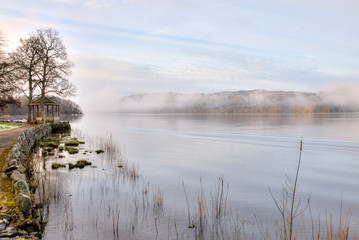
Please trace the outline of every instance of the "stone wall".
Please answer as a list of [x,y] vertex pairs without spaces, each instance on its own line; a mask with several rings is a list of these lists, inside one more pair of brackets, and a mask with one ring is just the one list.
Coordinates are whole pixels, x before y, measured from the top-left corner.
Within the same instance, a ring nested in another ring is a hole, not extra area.
[[[35,190],[29,178],[29,169],[32,170],[30,165],[31,161],[31,155],[32,151],[37,144],[52,133],[65,132],[70,130],[70,124],[65,122],[62,123],[46,124],[39,125],[24,131],[20,135],[5,159],[3,169],[5,173],[11,180],[11,181],[15,195],[16,212],[16,216],[12,215],[10,219],[6,219],[9,224],[9,220],[13,221],[13,226],[7,224],[13,228],[19,227],[22,231],[31,232],[37,232],[41,230],[40,224],[35,213],[32,209],[33,205],[31,194]],[[0,218],[0,222],[4,220]]]

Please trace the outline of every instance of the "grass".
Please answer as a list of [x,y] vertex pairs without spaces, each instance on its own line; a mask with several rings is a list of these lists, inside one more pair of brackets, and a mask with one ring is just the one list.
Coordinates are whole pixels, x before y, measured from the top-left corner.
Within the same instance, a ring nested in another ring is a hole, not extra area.
[[156,208],[162,208],[163,206],[163,191],[158,187],[156,191],[154,192],[153,197],[153,206]]
[[134,163],[131,163],[128,169],[128,173],[131,178],[137,178],[139,175],[139,165]]
[[0,131],[8,130],[20,127],[22,126],[18,124],[14,124],[5,122],[0,122]]
[[8,213],[12,212],[15,207],[15,198],[14,191],[12,186],[11,179],[6,177],[5,175],[1,176],[0,177],[0,183],[1,181],[0,188],[0,202],[1,210],[0,212],[7,213]]
[[227,215],[227,203],[228,195],[229,185],[227,184],[225,189],[223,176],[219,177],[217,185],[217,187],[211,199],[212,212],[212,216],[216,218],[220,218]]
[[113,140],[111,132],[109,132],[103,135],[98,137],[98,143],[101,150],[99,150],[103,153],[104,151],[112,153],[118,153],[119,147],[118,149],[118,145]]

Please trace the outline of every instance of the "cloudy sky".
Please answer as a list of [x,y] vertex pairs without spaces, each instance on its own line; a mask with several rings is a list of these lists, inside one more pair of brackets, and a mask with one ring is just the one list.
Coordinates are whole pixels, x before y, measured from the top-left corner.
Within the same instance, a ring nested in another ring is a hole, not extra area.
[[8,52],[16,47],[20,38],[26,38],[28,34],[39,28],[53,28],[59,31],[67,48],[69,56],[75,65],[70,79],[79,88],[75,99],[86,111],[104,110],[103,106],[109,107],[123,96],[137,93],[174,91],[183,93],[228,91],[255,89],[280,90],[317,91],[333,86],[359,81],[359,0],[353,0],[157,0],[1,0],[0,17],[0,29],[8,41]]

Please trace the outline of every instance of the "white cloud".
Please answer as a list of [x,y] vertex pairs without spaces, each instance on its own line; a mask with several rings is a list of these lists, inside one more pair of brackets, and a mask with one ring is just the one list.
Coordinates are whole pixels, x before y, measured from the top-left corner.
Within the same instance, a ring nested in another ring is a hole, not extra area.
[[39,0],[34,3],[23,0],[3,2],[0,14],[1,29],[9,39],[9,49],[13,49],[18,43],[18,39],[39,27],[50,27],[58,29],[68,49],[70,58],[75,62],[74,74],[71,78],[79,88],[78,100],[86,103],[96,96],[110,100],[126,93],[171,91],[188,92],[206,92],[228,90],[253,89],[309,90],[318,91],[323,84],[339,79],[343,82],[354,80],[358,74],[359,50],[357,25],[359,25],[359,16],[355,13],[359,3],[353,0],[343,1],[335,0],[314,2],[306,0],[300,2],[279,0],[267,2],[263,1],[177,0],[172,1],[160,0],[85,0]]

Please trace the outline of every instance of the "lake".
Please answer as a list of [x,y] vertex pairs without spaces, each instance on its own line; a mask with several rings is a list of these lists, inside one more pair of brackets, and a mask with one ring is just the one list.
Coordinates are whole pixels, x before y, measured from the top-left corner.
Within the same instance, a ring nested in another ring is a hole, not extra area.
[[[202,114],[150,115],[87,114],[82,117],[69,119],[72,127],[72,135],[86,142],[77,155],[63,154],[65,158],[59,159],[57,155],[41,160],[41,171],[56,188],[50,200],[49,213],[44,239],[236,239],[240,236],[250,239],[258,239],[266,228],[275,233],[275,220],[282,220],[271,195],[280,203],[286,178],[295,178],[300,151],[300,141],[303,141],[296,199],[301,199],[300,208],[307,210],[295,219],[297,235],[311,236],[312,225],[307,222],[313,220],[313,226],[318,232],[320,222],[322,228],[331,213],[335,227],[339,218],[341,203],[345,211],[351,210],[351,222],[354,227],[359,221],[359,113],[339,113],[335,114],[244,114],[230,115]],[[74,162],[79,159],[92,160],[92,167],[71,170],[65,169],[51,170],[51,162]],[[93,152],[107,140],[121,149],[120,157]],[[138,169],[134,177],[119,166],[118,157],[125,160],[127,168]],[[308,197],[311,203],[307,208]],[[303,221],[307,223],[304,229]]]

